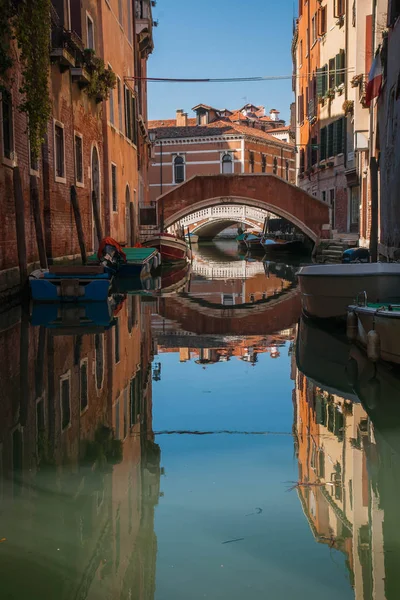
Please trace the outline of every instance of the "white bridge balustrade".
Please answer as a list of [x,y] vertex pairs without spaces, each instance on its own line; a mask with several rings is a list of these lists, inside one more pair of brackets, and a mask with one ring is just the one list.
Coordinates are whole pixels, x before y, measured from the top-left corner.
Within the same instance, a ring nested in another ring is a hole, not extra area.
[[262,262],[249,262],[243,261],[221,262],[208,262],[206,263],[194,257],[192,265],[192,272],[208,279],[218,280],[235,279],[246,279],[264,272],[264,266]]
[[262,228],[265,218],[272,215],[267,211],[253,207],[233,205],[220,205],[203,209],[186,216],[172,226],[174,229],[180,226],[186,227],[193,226],[190,230],[195,231],[197,225],[199,230],[203,227],[215,221],[221,222],[226,221],[232,223],[241,222],[253,225],[257,224],[260,229]]

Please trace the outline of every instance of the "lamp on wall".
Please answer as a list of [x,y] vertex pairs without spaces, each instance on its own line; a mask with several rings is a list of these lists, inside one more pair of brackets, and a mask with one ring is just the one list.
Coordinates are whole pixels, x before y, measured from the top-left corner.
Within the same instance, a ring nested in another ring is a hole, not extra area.
[[148,133],[149,140],[151,144],[154,144],[156,140],[157,132],[154,130],[150,130]]

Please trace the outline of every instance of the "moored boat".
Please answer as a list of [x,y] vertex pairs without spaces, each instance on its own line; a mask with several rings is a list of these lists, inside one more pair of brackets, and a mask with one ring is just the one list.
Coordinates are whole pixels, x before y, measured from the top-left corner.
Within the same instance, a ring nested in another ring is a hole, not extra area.
[[349,306],[348,313],[348,335],[366,349],[368,357],[374,361],[383,360],[389,362],[400,364],[400,348],[399,344],[400,334],[400,304],[387,304],[371,303],[366,301],[361,305],[357,304]]
[[34,302],[82,302],[80,301],[92,302],[105,301],[108,297],[112,276],[103,266],[79,266],[75,265],[67,266],[52,265],[47,269],[39,269],[32,272],[29,278],[30,287],[32,298]]
[[365,264],[357,263],[355,264],[338,264],[312,265],[301,267],[297,274],[299,281],[303,310],[306,315],[315,318],[342,318],[346,317],[348,305],[352,305],[360,292],[365,292],[370,301],[376,303],[382,302],[393,303],[400,303],[400,263],[373,263]]
[[261,244],[266,252],[281,252],[294,253],[299,252],[303,250],[303,242],[300,240],[290,239],[288,240],[276,238],[272,238],[267,236],[263,236],[261,240]]
[[258,251],[259,251],[263,250],[263,246],[261,244],[261,234],[257,233],[247,233],[244,238],[244,242],[246,246],[249,250]]
[[185,239],[169,233],[162,233],[156,234],[145,241],[142,245],[146,247],[155,248],[161,255],[163,262],[169,262],[182,261],[190,258],[190,250]]

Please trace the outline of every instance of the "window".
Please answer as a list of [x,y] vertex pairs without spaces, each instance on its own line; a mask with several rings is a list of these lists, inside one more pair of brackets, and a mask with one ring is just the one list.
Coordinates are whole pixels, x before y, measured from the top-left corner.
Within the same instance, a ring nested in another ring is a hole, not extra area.
[[86,359],[81,362],[80,369],[80,408],[81,412],[88,408],[88,360]]
[[328,125],[327,130],[327,158],[329,158],[333,156],[333,149],[334,129],[334,124],[332,123]]
[[111,166],[111,177],[112,199],[112,208],[113,212],[117,212],[118,208],[117,187],[117,167],[114,163]]
[[254,173],[254,154],[251,150],[249,153],[249,167],[250,173]]
[[2,124],[3,153],[4,157],[12,161],[14,157],[14,148],[13,125],[13,121],[12,98],[11,93],[7,90],[3,89],[2,94],[1,112]]
[[289,181],[289,162],[287,159],[285,162],[285,169],[286,177],[286,181]]
[[326,34],[327,30],[327,8],[328,7],[324,6],[320,8],[319,13],[319,35],[323,36],[324,35]]
[[[118,0],[118,19],[121,26],[123,25],[123,9],[122,0]],[[129,0],[128,3],[129,5]]]
[[129,88],[125,86],[125,121],[126,137],[132,141],[133,143],[137,144],[137,134],[136,111],[136,102],[135,98]]
[[326,202],[326,190],[325,190],[321,192],[321,200],[324,202]]
[[320,161],[322,161],[326,159],[327,153],[327,128],[325,127],[320,129]]
[[302,66],[303,56],[303,40],[300,40],[299,53],[299,64],[300,68]]
[[119,77],[117,79],[117,91],[118,111],[118,123],[119,129],[121,132],[123,127],[122,118],[122,98],[121,85],[121,81]]
[[316,93],[318,97],[324,97],[327,91],[328,87],[328,65],[325,65],[321,68],[317,68],[316,85]]
[[132,94],[131,98],[132,116],[132,135],[131,139],[134,144],[137,145],[137,129],[136,108],[136,99]]
[[300,173],[304,173],[305,167],[305,153],[304,149],[302,149],[300,150],[299,169]]
[[274,157],[273,162],[273,174],[277,175],[278,162],[276,157]]
[[179,184],[185,181],[185,166],[184,159],[183,157],[179,155],[175,157],[174,162],[174,183]]
[[64,180],[65,176],[65,172],[64,139],[64,130],[62,125],[56,123],[54,128],[55,148],[55,170],[56,180],[58,178]]
[[71,421],[70,392],[70,375],[69,373],[60,377],[60,393],[61,415],[61,425],[63,430],[67,428],[70,425]]
[[311,43],[314,44],[316,42],[317,38],[317,15],[316,12],[312,18],[311,29],[311,35],[312,35],[311,39]]
[[223,155],[222,160],[222,173],[225,174],[231,174],[233,171],[233,165],[232,156],[227,153]]
[[339,54],[336,55],[335,60],[335,85],[338,86],[345,83],[345,52],[344,50],[340,50]]
[[315,165],[318,161],[318,138],[314,136],[311,140],[311,165]]
[[95,49],[94,34],[94,23],[91,17],[87,14],[87,48]]
[[338,18],[339,17],[343,16],[345,13],[345,0],[334,0],[334,17]]
[[330,59],[329,62],[329,89],[330,89],[334,88],[335,84],[335,59]]
[[114,356],[115,364],[119,363],[120,359],[120,338],[119,323],[119,319],[116,319],[116,321],[114,329]]
[[[114,89],[110,87],[109,92],[109,120],[112,125],[116,124],[115,123],[114,116]],[[111,66],[109,63],[108,67],[111,71]]]
[[267,162],[267,158],[265,154],[262,154],[261,157],[261,167],[262,173],[264,173],[266,172]]
[[83,143],[82,136],[78,134],[75,134],[75,160],[76,178],[76,182],[82,185],[84,180],[83,177]]
[[337,156],[336,155],[344,153],[345,137],[345,119],[341,118],[334,122],[333,135],[333,155]]

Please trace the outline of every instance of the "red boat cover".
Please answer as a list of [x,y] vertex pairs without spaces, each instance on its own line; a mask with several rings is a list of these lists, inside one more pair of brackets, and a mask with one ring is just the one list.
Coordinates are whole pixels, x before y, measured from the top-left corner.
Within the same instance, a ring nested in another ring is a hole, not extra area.
[[128,261],[127,260],[126,255],[123,250],[119,243],[112,238],[110,237],[107,237],[103,238],[100,244],[97,255],[99,260],[101,260],[103,248],[107,245],[114,246],[123,258],[124,262]]

